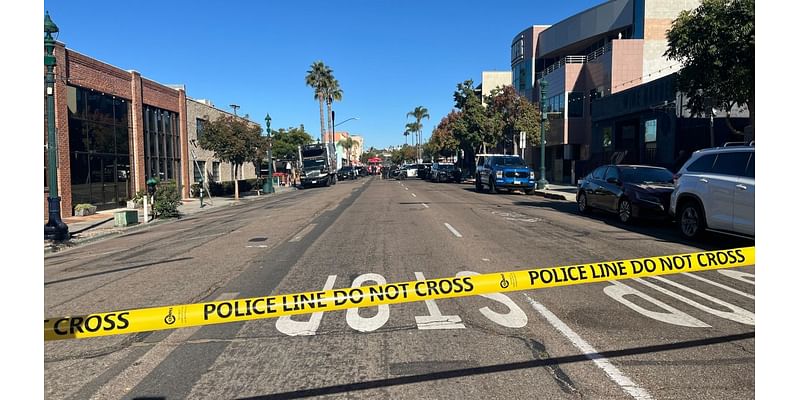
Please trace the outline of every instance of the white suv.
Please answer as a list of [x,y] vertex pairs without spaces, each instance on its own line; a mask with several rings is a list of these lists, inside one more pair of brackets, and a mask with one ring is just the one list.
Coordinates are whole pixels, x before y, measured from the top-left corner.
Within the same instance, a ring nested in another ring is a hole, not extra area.
[[755,148],[753,142],[749,145],[739,145],[699,150],[693,153],[692,157],[686,162],[676,175],[675,188],[670,200],[670,214],[676,218],[682,234],[688,238],[698,238],[705,230],[750,237],[755,237]]

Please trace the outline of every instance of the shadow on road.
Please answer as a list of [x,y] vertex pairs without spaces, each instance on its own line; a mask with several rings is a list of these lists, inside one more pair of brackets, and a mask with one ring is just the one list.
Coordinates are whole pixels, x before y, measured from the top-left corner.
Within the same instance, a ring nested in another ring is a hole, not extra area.
[[53,284],[65,282],[82,279],[90,277],[124,271],[134,269],[150,266],[169,263],[181,261],[190,260],[194,257],[182,257],[172,259],[155,262],[140,264],[132,266],[99,272],[85,275],[67,278],[53,281],[45,282],[44,284],[45,286]]
[[745,333],[657,345],[647,346],[597,353],[576,355],[542,359],[454,370],[384,379],[301,390],[254,397],[240,398],[240,400],[257,400],[294,399],[382,388],[410,384],[509,371],[580,362],[598,358],[611,358],[698,347],[750,339],[755,338],[755,332]]

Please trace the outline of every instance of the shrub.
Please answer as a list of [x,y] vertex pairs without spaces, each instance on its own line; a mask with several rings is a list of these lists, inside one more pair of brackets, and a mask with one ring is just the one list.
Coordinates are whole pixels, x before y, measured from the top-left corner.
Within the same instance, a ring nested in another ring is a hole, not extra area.
[[82,204],[77,204],[75,207],[75,211],[86,210],[92,209],[94,207],[92,204],[84,203],[80,203]]
[[158,217],[172,218],[179,216],[178,207],[181,203],[181,197],[178,191],[176,183],[173,181],[162,181],[156,187],[153,209]]

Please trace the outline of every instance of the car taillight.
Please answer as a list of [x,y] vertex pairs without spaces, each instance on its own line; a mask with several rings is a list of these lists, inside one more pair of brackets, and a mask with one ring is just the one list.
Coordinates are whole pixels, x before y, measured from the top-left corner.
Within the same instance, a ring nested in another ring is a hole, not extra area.
[[677,173],[673,175],[673,182],[676,183],[677,183],[678,179],[680,178],[682,174],[681,173]]

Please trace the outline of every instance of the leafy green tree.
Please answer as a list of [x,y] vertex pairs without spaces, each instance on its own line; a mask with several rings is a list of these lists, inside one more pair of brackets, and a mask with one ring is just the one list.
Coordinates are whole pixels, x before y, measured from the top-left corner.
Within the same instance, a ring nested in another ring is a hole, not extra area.
[[415,153],[416,153],[414,147],[408,145],[404,145],[404,146],[400,148],[393,151],[391,158],[392,162],[397,165],[402,164],[407,161],[412,161],[416,158]]
[[693,115],[705,114],[711,106],[726,111],[726,125],[734,132],[741,133],[734,129],[729,118],[734,105],[747,106],[750,112],[751,123],[754,122],[755,94],[755,0],[703,0],[698,8],[688,11],[682,11],[678,16],[667,33],[668,48],[664,55],[683,64],[683,68],[678,74],[677,88],[687,94],[688,100],[687,107]]
[[308,132],[306,132],[302,123],[299,128],[290,127],[288,130],[283,128],[272,132],[273,142],[272,152],[274,158],[283,159],[296,159],[298,152],[298,146],[301,146],[313,143],[313,139]]
[[450,157],[456,154],[456,153],[459,148],[459,142],[455,137],[453,133],[453,125],[458,118],[460,118],[460,112],[456,111],[451,111],[447,116],[443,117],[432,133],[429,143],[431,143],[438,154],[445,157]]
[[527,99],[523,97],[511,86],[504,86],[492,90],[487,99],[487,115],[493,128],[491,140],[495,146],[499,144],[505,147],[516,147],[514,140],[515,135],[525,132],[527,136],[526,140],[532,147],[540,142],[540,112]]
[[306,85],[311,87],[314,91],[314,99],[319,101],[320,125],[320,137],[321,141],[325,142],[325,122],[323,104],[326,101],[328,92],[333,80],[332,75],[332,70],[321,61],[317,61],[312,64],[305,78]]
[[239,198],[238,182],[242,164],[246,162],[255,162],[266,143],[261,136],[262,129],[259,125],[253,124],[242,118],[229,115],[223,115],[215,120],[209,121],[204,128],[204,132],[198,141],[201,147],[214,152],[216,158],[224,162],[231,163],[234,168],[234,176],[235,198]]
[[459,141],[461,149],[465,151],[465,164],[464,166],[466,171],[474,171],[474,160],[481,147],[486,147],[488,141],[491,141],[491,132],[494,128],[480,99],[475,92],[472,80],[467,80],[457,85],[457,89],[454,93],[454,99],[456,107],[460,110],[459,117],[452,122],[452,131],[455,138]]

